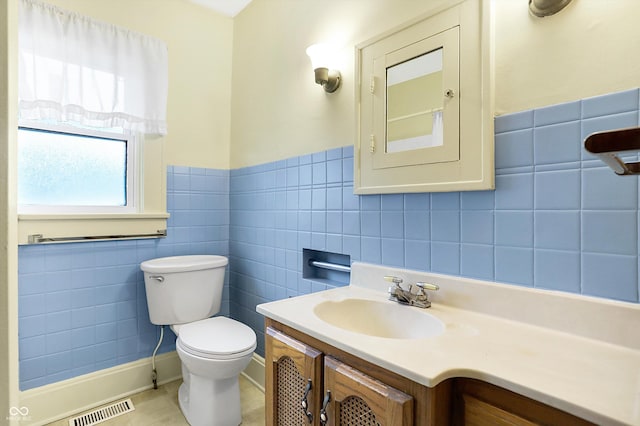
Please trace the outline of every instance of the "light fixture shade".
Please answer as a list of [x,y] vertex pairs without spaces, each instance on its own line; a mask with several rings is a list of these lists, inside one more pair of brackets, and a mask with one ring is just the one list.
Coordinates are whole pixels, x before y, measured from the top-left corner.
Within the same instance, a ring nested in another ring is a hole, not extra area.
[[331,51],[328,45],[320,43],[309,46],[306,50],[306,52],[310,59],[314,70],[320,68],[329,68],[330,57],[331,55]]
[[339,71],[330,68],[332,54],[332,50],[328,45],[319,43],[310,46],[305,50],[310,59],[314,70],[315,82],[323,87],[326,92],[331,93],[335,92],[340,85],[341,80],[341,76]]

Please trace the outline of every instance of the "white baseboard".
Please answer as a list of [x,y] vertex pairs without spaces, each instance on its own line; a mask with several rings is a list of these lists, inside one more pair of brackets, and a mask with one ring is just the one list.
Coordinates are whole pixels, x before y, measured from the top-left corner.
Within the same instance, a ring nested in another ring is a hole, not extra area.
[[[30,425],[44,425],[97,407],[131,395],[152,388],[151,375],[151,357],[140,360],[29,390],[20,393],[20,407],[28,408],[28,414],[17,419]],[[181,364],[176,351],[167,353],[156,356],[156,369],[158,373],[158,384],[164,384],[181,378]],[[265,383],[265,359],[254,353],[251,361],[242,374],[264,393]]]
[[263,392],[265,391],[265,359],[254,352],[252,359],[250,363],[241,374],[252,383]]
[[[121,398],[152,388],[151,373],[151,358],[146,358],[129,363],[91,373],[67,380],[20,392],[20,407],[26,407],[28,414],[21,419],[31,425],[42,425],[71,416]],[[158,374],[158,384],[163,384],[181,378],[181,364],[176,351],[157,355],[155,361]]]

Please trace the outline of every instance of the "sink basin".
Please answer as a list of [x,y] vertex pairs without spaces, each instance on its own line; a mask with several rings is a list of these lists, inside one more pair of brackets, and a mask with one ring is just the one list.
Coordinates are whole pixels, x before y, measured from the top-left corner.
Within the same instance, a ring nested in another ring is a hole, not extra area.
[[443,333],[445,327],[441,321],[432,315],[417,308],[413,308],[389,301],[380,301],[361,299],[346,299],[341,301],[326,301],[318,304],[314,309],[314,314],[322,320],[336,327],[353,332],[378,337],[398,339],[418,339],[438,336]]

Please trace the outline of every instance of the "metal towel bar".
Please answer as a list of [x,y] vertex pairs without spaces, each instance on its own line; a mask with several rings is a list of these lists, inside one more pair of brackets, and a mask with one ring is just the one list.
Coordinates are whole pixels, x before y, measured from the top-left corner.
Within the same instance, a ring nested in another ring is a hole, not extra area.
[[350,273],[351,269],[349,266],[338,264],[328,262],[318,261],[311,258],[308,263],[312,266],[319,268],[331,270],[335,271],[344,272]]
[[28,244],[56,243],[65,242],[76,242],[89,241],[102,240],[125,239],[157,238],[166,237],[167,235],[167,229],[163,230],[158,230],[156,233],[140,234],[112,235],[100,236],[85,236],[63,237],[44,237],[43,234],[32,234],[28,236]]

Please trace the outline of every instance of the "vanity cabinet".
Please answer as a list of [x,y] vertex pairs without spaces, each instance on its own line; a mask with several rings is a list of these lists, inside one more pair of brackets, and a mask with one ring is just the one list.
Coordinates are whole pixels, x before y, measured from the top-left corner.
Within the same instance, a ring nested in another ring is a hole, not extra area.
[[449,425],[449,387],[448,382],[435,389],[428,388],[358,358],[267,318],[265,359],[266,367],[266,424],[276,426],[416,426]]
[[[419,384],[276,321],[266,318],[266,386],[266,426],[273,426],[450,426],[498,426],[503,425],[520,426],[539,425],[562,426],[582,426],[594,424],[548,405],[488,383],[468,378],[455,378],[446,380],[432,388]],[[321,413],[326,414],[326,423],[321,422]]]

